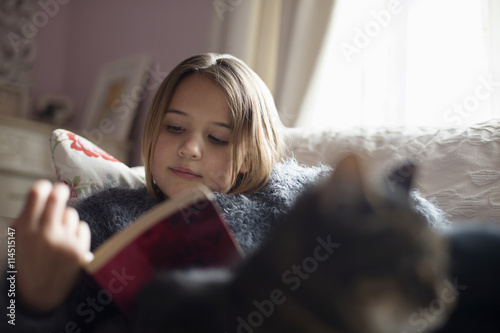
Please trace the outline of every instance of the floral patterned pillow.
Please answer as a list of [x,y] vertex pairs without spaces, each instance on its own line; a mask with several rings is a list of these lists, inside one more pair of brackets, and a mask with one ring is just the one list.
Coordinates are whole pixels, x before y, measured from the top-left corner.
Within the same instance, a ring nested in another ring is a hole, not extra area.
[[144,167],[138,167],[130,168],[88,140],[69,131],[62,129],[53,130],[50,141],[52,157],[55,168],[58,181],[66,183],[71,189],[71,198],[78,198],[86,196],[92,192],[106,187],[119,185],[129,187],[137,187],[145,184],[144,171]]

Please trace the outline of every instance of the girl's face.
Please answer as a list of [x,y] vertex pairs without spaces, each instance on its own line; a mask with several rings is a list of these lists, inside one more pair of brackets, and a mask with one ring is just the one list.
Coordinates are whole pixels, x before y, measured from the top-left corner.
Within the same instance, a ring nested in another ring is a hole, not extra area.
[[[198,183],[202,183],[213,191],[228,192],[233,185],[230,176],[230,158],[229,154],[231,114],[223,91],[206,77],[196,74],[192,74],[183,79],[176,87],[170,103],[163,117],[154,152],[151,167],[152,176],[158,186],[167,197],[173,197]],[[242,165],[237,165],[238,172],[246,172],[246,168]]]

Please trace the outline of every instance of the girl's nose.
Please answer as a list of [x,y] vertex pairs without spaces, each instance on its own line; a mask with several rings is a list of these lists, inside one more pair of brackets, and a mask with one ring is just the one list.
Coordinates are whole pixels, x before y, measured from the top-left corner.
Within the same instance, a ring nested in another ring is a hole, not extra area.
[[194,159],[196,160],[200,158],[201,158],[201,150],[202,152],[200,140],[194,137],[190,137],[183,141],[180,147],[178,152],[179,156],[186,158]]

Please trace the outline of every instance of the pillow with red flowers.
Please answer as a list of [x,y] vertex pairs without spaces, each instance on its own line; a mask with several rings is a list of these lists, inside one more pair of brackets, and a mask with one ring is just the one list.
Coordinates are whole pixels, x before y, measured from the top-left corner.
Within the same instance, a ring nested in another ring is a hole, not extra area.
[[50,142],[52,157],[58,181],[66,183],[71,188],[71,198],[80,198],[88,195],[93,191],[112,186],[136,187],[145,185],[144,172],[144,167],[139,167],[131,168],[126,165],[86,139],[72,132],[62,129],[57,129],[51,134]]

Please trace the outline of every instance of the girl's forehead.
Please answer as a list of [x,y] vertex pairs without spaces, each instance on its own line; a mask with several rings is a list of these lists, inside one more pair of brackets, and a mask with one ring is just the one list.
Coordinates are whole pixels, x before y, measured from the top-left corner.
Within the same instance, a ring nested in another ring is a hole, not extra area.
[[171,114],[176,117],[183,117],[187,119],[200,120],[206,120],[230,128],[232,123],[232,114],[224,92],[219,86],[214,83],[208,78],[199,74],[192,74],[182,80],[175,89],[165,112],[165,116]]
[[196,97],[226,105],[228,104],[225,93],[222,88],[206,76],[199,74],[191,74],[179,82],[175,88],[172,95],[171,102],[172,103],[181,98],[188,98],[197,101]]

